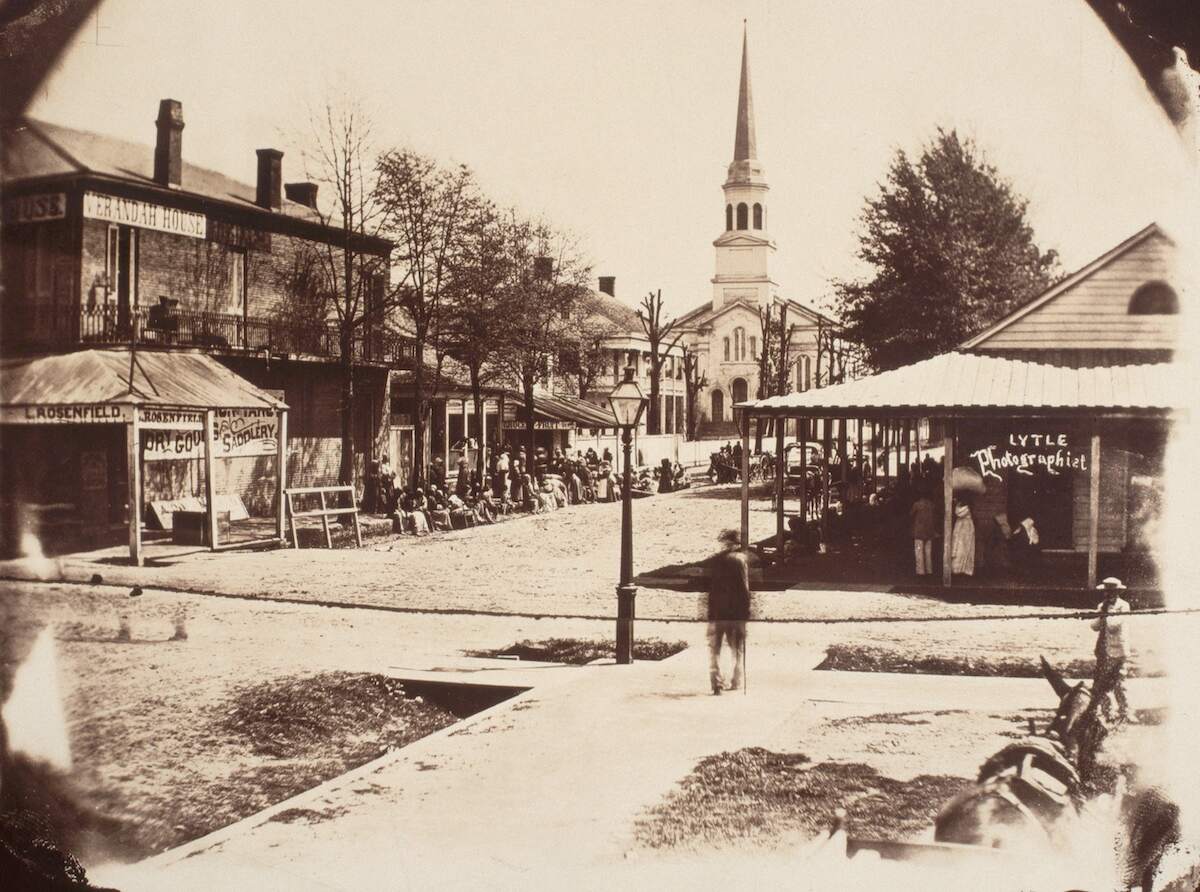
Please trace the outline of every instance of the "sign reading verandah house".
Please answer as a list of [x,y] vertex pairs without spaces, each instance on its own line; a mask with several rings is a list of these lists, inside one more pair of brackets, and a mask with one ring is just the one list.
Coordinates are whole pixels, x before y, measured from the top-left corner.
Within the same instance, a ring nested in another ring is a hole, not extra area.
[[207,222],[205,215],[163,205],[87,191],[83,197],[83,217],[197,238],[206,238]]

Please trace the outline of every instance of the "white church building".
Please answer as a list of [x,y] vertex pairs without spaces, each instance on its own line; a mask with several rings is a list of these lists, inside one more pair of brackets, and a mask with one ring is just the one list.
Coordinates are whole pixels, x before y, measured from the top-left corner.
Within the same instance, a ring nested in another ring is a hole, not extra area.
[[[771,306],[776,320],[784,306],[788,328],[792,330],[789,352],[789,383],[792,391],[804,390],[829,383],[832,344],[839,344],[837,322],[795,299],[782,297],[769,269],[777,246],[770,236],[769,188],[764,166],[758,159],[747,41],[744,34],[733,157],[722,190],[722,230],[714,241],[715,261],[711,299],[678,317],[669,341],[680,335],[677,345],[669,352],[661,382],[663,433],[683,432],[686,393],[682,363],[685,350],[694,354],[705,383],[695,400],[699,437],[727,437],[735,434],[732,405],[759,396],[759,363],[762,344],[761,309]],[[605,374],[588,398],[602,398],[618,379],[624,366],[634,365],[644,393],[648,393],[649,362],[638,354],[649,350],[644,332],[639,327],[604,339],[603,346],[613,351],[612,384]],[[612,295],[612,279],[602,279],[602,290]]]

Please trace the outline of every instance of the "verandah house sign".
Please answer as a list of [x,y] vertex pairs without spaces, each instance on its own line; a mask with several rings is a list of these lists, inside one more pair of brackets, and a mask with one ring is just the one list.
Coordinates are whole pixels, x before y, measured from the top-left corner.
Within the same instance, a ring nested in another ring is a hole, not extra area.
[[1042,467],[1051,475],[1056,476],[1065,471],[1075,470],[1088,471],[1088,454],[1071,451],[1068,435],[1064,433],[1053,434],[1015,433],[1009,435],[1006,443],[989,445],[970,453],[977,462],[981,475],[1002,479],[999,471],[1010,469],[1024,475],[1033,476],[1037,467]]
[[163,205],[87,191],[83,197],[83,217],[197,238],[206,238],[207,224],[205,215]]

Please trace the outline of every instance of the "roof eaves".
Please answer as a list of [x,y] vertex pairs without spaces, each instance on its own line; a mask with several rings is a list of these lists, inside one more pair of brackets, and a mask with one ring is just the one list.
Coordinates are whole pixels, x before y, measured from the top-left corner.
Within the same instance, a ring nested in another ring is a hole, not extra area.
[[1001,331],[1047,303],[1115,260],[1155,233],[1163,234],[1157,223],[1153,222],[1141,230],[1033,298],[1023,306],[1013,311],[981,332],[959,345],[958,349],[972,349]]

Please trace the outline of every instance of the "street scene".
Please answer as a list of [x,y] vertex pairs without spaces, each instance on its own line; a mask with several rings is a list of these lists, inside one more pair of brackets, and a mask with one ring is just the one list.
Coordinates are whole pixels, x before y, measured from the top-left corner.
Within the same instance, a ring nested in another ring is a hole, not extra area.
[[629,888],[1200,890],[1200,785],[1196,781],[1200,604],[1189,557],[1197,521],[1191,299],[1200,285],[1200,23],[1189,0],[875,4],[405,4],[141,4],[132,0],[61,0],[0,5],[3,215],[0,314],[0,888],[19,890]]

